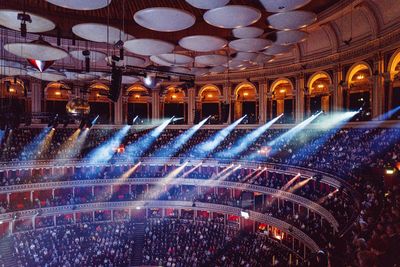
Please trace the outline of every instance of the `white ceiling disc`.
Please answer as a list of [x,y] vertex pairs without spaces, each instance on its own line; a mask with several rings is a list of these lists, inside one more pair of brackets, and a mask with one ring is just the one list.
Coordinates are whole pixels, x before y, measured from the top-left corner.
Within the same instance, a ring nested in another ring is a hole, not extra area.
[[[146,60],[142,58],[138,57],[130,56],[124,56],[124,59],[119,61],[117,61],[115,62],[116,66],[121,67],[125,66],[129,66],[144,67],[146,62]],[[108,64],[111,64],[112,62],[111,56],[109,56],[105,58],[105,59]]]
[[295,47],[291,46],[286,46],[276,45],[274,44],[263,51],[264,54],[269,55],[281,55],[287,53],[288,53]]
[[195,35],[191,36],[188,36],[183,38],[179,41],[179,45],[184,48],[190,50],[198,52],[209,52],[219,50],[223,48],[227,45],[227,41],[224,39],[218,37],[205,35]]
[[153,7],[137,11],[134,15],[134,19],[136,23],[145,28],[156,31],[163,32],[173,32],[183,30],[193,26],[196,20],[195,16],[188,12],[179,9],[164,7]]
[[58,48],[48,45],[40,43],[10,43],[4,45],[4,49],[9,52],[15,55],[23,58],[40,60],[45,61],[58,60],[67,57],[68,53],[62,49]]
[[260,0],[260,1],[264,7],[268,12],[276,13],[281,12],[286,12],[294,10],[302,7],[306,5],[312,1],[310,0],[272,0],[274,1],[268,0]]
[[171,67],[170,70],[172,72],[184,74],[191,74],[191,72],[188,68],[182,67]]
[[193,63],[193,58],[189,56],[179,54],[169,53],[167,54],[162,54],[155,56],[155,55],[150,57],[150,60],[155,63],[162,66],[185,66],[190,64]]
[[195,63],[198,64],[208,66],[216,66],[224,64],[229,60],[227,56],[221,55],[201,55],[195,57]]
[[260,36],[264,33],[264,30],[260,28],[256,27],[240,27],[242,28],[237,28],[232,30],[233,36],[237,38],[256,38]]
[[81,23],[83,24],[78,24],[72,27],[72,30],[74,34],[86,40],[97,42],[114,44],[120,40],[124,41],[129,40],[134,38],[134,37],[125,33],[120,31],[120,29],[110,26],[104,24],[92,23]]
[[[25,14],[29,15],[32,21],[31,23],[27,22],[26,23],[27,32],[36,33],[51,31],[55,28],[55,24],[51,21],[43,17],[27,12]],[[0,25],[8,28],[13,30],[20,31],[21,25],[21,20],[18,20],[17,17],[19,13],[23,13],[23,11],[12,10],[6,9],[2,9],[0,12]]]
[[267,36],[267,40],[268,39],[274,42],[274,44],[283,45],[290,45],[304,41],[307,38],[308,34],[307,32],[295,30],[290,30],[292,31],[280,31],[272,33]]
[[111,3],[112,0],[45,0],[50,3],[64,8],[78,10],[94,10],[103,8],[107,6]]
[[259,53],[249,52],[237,52],[234,58],[234,60],[247,61],[253,61],[257,58],[258,54]]
[[28,75],[35,78],[46,81],[58,81],[66,79],[66,76],[62,73],[54,71],[48,71],[48,70],[44,72],[34,71],[28,71]]
[[[88,57],[90,58],[91,62],[96,62],[105,59],[107,55],[105,53],[97,51],[90,51],[90,53]],[[83,50],[73,50],[75,51],[71,51],[70,54],[73,58],[80,60],[85,60],[86,58],[83,54]]]
[[99,78],[100,77],[92,73],[74,73],[73,76],[75,79],[76,80],[89,81],[94,80]]
[[9,67],[22,68],[22,64],[20,62],[7,60],[1,59],[0,60],[0,67]]
[[256,63],[259,64],[264,64],[268,62],[269,61],[274,58],[273,56],[264,54],[262,53],[258,53],[256,58],[253,60],[251,61]]
[[213,9],[224,6],[229,3],[230,0],[187,0],[185,1],[194,7],[195,7],[199,9]]
[[236,60],[233,60],[229,62],[229,69],[234,70],[243,70],[247,68],[254,67],[254,64],[250,63],[252,62]]
[[299,11],[293,11],[281,13],[277,13],[272,15],[267,18],[267,23],[272,28],[279,30],[294,30],[303,28],[313,23],[317,20],[317,15],[312,12],[297,10]]
[[263,50],[272,44],[273,43],[269,40],[258,38],[243,38],[245,39],[240,39],[232,41],[229,43],[229,47],[237,51],[248,52],[256,52],[262,50]]
[[209,70],[210,73],[221,73],[226,71],[224,70],[228,69],[224,66],[217,66],[213,67],[210,69]]
[[9,76],[16,76],[20,75],[23,76],[27,74],[26,70],[23,69],[18,67],[6,66],[0,66],[0,75]]
[[135,83],[139,81],[139,78],[133,76],[129,76],[123,75],[122,78],[121,83],[124,84],[131,84]]
[[[132,76],[123,75],[121,81],[121,83],[126,85],[127,84],[133,84],[139,81],[140,79],[138,77]],[[103,78],[103,79],[108,81],[109,83],[111,80],[111,76],[109,75],[104,77]]]
[[175,48],[173,44],[163,41],[155,39],[136,39],[125,42],[124,46],[128,51],[139,55],[148,56],[155,55],[164,54],[172,52]]
[[196,76],[202,76],[208,73],[210,71],[206,68],[192,68],[191,71],[192,74]]
[[249,6],[239,5],[230,5],[213,9],[206,12],[203,17],[207,23],[216,27],[223,28],[233,28],[244,27],[252,24],[258,21],[261,17],[261,12],[257,9]]

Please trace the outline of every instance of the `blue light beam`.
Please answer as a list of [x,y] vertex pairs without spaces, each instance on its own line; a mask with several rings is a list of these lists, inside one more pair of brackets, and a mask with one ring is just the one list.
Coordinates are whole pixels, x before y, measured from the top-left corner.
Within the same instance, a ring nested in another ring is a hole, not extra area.
[[85,158],[91,163],[97,163],[106,162],[110,160],[113,156],[114,155],[116,150],[120,145],[125,135],[126,135],[130,128],[131,127],[127,125],[122,128],[109,140],[89,153],[89,155]]
[[144,136],[139,139],[135,142],[126,147],[125,152],[126,157],[131,160],[136,157],[139,157],[145,153],[155,141],[165,128],[170,124],[174,117],[171,118],[166,120],[160,125],[151,131],[151,132]]
[[192,151],[192,153],[196,156],[200,157],[204,157],[208,155],[210,153],[228,136],[234,129],[247,115],[245,115],[227,127],[217,132],[214,136],[210,138],[206,141],[196,146]]
[[221,152],[216,155],[216,157],[223,158],[230,158],[234,157],[238,155],[248,148],[248,146],[252,144],[254,142],[268,129],[278,120],[284,115],[282,113],[281,115],[277,117],[271,121],[251,132],[237,141],[236,142],[233,147],[227,150]]
[[166,160],[174,155],[191,137],[205,124],[210,117],[211,116],[209,116],[180,135],[175,139],[167,144],[166,148],[158,150],[155,154],[156,157],[162,157],[166,158]]

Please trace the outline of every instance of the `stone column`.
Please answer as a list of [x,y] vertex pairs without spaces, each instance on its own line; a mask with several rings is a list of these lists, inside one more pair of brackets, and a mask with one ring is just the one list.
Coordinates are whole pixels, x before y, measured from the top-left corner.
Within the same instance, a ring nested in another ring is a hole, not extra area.
[[295,92],[295,99],[296,103],[295,114],[295,122],[298,123],[302,121],[304,116],[304,99],[305,83],[304,74],[301,74],[296,77],[296,84],[294,92]]
[[342,71],[341,66],[339,66],[334,70],[333,79],[333,104],[332,111],[339,111],[343,110],[344,105],[343,104],[343,87],[344,83],[343,79],[343,75]]
[[187,121],[189,125],[193,125],[194,121],[194,116],[196,107],[195,104],[195,88],[189,88],[188,91],[188,106]]
[[384,75],[383,77],[384,69],[384,60],[382,54],[377,54],[374,59],[374,69],[373,67],[374,72],[372,78],[373,85],[372,86],[372,118],[375,120],[379,118],[383,113],[384,93],[385,95],[384,84]]
[[152,119],[159,119],[160,115],[160,100],[159,89],[155,89],[151,91],[152,111]]
[[231,115],[232,107],[233,103],[231,103],[230,85],[228,84],[224,84],[223,89],[223,101],[224,103],[228,103],[229,105],[228,117],[227,124],[230,124],[232,120]]
[[267,120],[266,112],[267,110],[267,98],[268,86],[267,81],[264,81],[259,83],[259,123],[264,125]]
[[120,95],[117,102],[114,103],[114,122],[116,125],[120,125],[123,124],[123,113],[122,115],[123,107],[123,98],[125,98],[121,95]]
[[41,82],[36,80],[34,80],[30,83],[31,99],[31,107],[32,113],[37,113],[42,112],[42,108],[41,103],[43,95],[42,94],[42,89]]

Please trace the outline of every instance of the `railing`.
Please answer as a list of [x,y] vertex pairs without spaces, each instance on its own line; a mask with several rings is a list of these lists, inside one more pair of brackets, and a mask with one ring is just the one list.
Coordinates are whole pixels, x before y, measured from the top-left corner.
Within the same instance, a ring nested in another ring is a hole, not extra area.
[[[69,214],[79,212],[92,212],[96,210],[114,210],[139,207],[150,208],[171,208],[197,210],[207,210],[207,211],[240,216],[242,209],[234,207],[217,204],[205,203],[198,202],[194,207],[190,201],[127,201],[123,202],[105,202],[85,204],[61,206],[46,208],[18,211],[18,219],[30,219],[39,214],[42,216],[52,216],[62,214]],[[249,211],[249,219],[260,223],[264,223],[270,225],[290,234],[315,252],[319,251],[319,246],[306,234],[297,228],[285,222],[268,215],[252,211]],[[13,221],[14,212],[2,214],[0,216],[0,221],[7,222]]]
[[[178,178],[169,180],[167,184],[176,185],[188,185],[197,186],[220,187],[251,191],[252,192],[256,192],[287,200],[303,206],[318,214],[329,222],[337,233],[339,226],[338,222],[330,212],[315,202],[289,192],[257,185],[215,180],[189,179],[180,179]],[[91,186],[123,185],[135,185],[152,184],[165,185],[165,178],[135,178],[126,180],[112,179],[84,180],[53,182],[43,183],[25,184],[6,186],[0,187],[0,193],[12,193],[28,191],[44,190],[66,188],[74,187]]]

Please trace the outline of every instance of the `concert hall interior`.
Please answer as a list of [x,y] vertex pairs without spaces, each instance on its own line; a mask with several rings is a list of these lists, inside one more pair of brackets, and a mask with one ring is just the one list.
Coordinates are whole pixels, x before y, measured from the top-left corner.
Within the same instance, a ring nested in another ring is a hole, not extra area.
[[400,0],[0,0],[0,267],[156,266],[179,267],[287,267],[400,267],[399,247],[400,241]]

